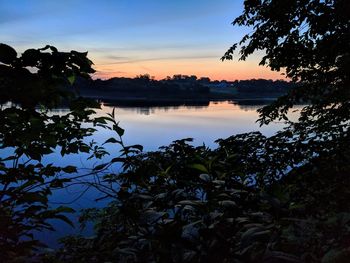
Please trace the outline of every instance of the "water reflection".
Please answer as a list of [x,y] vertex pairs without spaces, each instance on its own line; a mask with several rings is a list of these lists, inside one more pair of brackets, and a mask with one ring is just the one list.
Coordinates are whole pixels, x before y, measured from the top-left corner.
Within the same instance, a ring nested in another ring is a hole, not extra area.
[[257,111],[258,109],[263,107],[269,104],[275,100],[273,99],[260,100],[256,100],[244,99],[246,100],[232,101],[227,102],[236,105],[238,105],[241,110],[248,111]]
[[166,112],[179,109],[183,107],[187,109],[201,109],[209,106],[210,102],[208,101],[198,101],[200,102],[192,101],[144,101],[138,100],[140,101],[133,101],[129,102],[121,101],[105,101],[101,103],[107,107],[111,107],[122,108],[134,112],[138,114],[147,115],[156,114],[157,111],[162,111]]
[[199,110],[204,109],[209,107],[211,108],[215,105],[221,105],[228,104],[237,105],[241,110],[246,111],[255,111],[260,108],[274,101],[276,99],[270,98],[257,100],[255,99],[227,100],[229,101],[165,101],[161,102],[157,101],[134,101],[130,102],[120,101],[100,101],[106,107],[112,107],[120,108],[127,111],[127,110],[132,111],[138,114],[142,114],[147,115],[155,114],[160,111],[166,112],[171,111],[182,109],[195,110]]
[[[155,105],[150,104],[146,105],[141,103],[131,105],[115,102],[108,102],[102,103],[102,109],[97,112],[98,115],[103,116],[115,109],[116,118],[125,130],[123,140],[126,145],[139,144],[144,146],[145,151],[157,150],[161,146],[170,144],[174,140],[191,137],[195,139],[193,145],[200,145],[204,143],[209,147],[216,148],[215,139],[224,138],[236,134],[259,130],[266,135],[271,135],[281,128],[283,124],[277,123],[261,127],[256,122],[258,115],[257,110],[271,101],[227,101],[223,102],[202,102],[198,103],[186,102],[172,104],[168,102],[164,105],[159,103]],[[101,196],[96,190],[91,189],[75,201],[85,189],[82,185],[55,191],[50,201],[53,206],[57,205],[61,202],[68,203],[75,200],[71,206],[78,211],[83,208],[103,206],[105,203],[94,201]],[[94,165],[108,161],[119,154],[119,149],[114,145],[106,145],[106,150],[112,154],[99,162],[87,160],[88,155],[73,155],[62,158],[59,153],[48,156],[45,162],[63,166],[68,165],[77,165],[85,169],[91,169]],[[70,234],[77,233],[78,229],[73,229],[61,222],[54,222],[55,227],[59,230],[54,233],[42,232],[37,236],[51,247],[57,246],[57,238]],[[99,128],[92,138],[86,140],[93,140],[101,144],[111,136],[116,136],[109,130]],[[68,109],[60,109],[53,112],[55,114],[66,114]],[[77,223],[77,216],[75,215],[70,218]],[[90,228],[82,234],[92,233]],[[118,167],[115,167],[115,172],[118,172]]]
[[255,111],[260,108],[270,103],[273,99],[267,99],[265,100],[240,100],[218,101],[173,101],[175,102],[167,101],[160,102],[144,101],[135,101],[131,102],[119,101],[101,101],[102,105],[106,107],[114,107],[135,112],[139,114],[149,115],[154,114],[159,111],[163,111],[166,112],[181,109],[195,110],[199,110],[204,109],[213,105],[228,104],[238,105],[241,110],[248,111]]
[[177,139],[192,137],[195,145],[200,145],[204,143],[210,147],[216,147],[214,141],[219,138],[224,138],[232,135],[246,132],[259,130],[266,135],[271,135],[277,131],[281,126],[280,124],[274,124],[267,126],[261,127],[256,122],[259,114],[255,111],[270,102],[268,101],[227,101],[223,102],[209,102],[207,106],[202,103],[198,103],[189,102],[176,105],[170,105],[167,102],[165,106],[155,105],[144,105],[140,103],[132,107],[117,103],[102,103],[102,110],[98,114],[110,113],[115,108],[116,117],[122,127],[126,129],[125,138],[126,143],[133,144],[140,144],[144,145],[146,150],[155,150],[162,145],[166,145]]

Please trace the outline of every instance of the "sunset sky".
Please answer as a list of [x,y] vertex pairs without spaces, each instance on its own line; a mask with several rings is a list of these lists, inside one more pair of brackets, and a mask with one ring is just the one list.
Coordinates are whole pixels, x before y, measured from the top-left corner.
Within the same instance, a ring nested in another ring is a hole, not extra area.
[[97,71],[94,78],[107,78],[117,76],[133,77],[139,74],[147,73],[159,79],[176,74],[182,74],[204,76],[219,80],[224,79],[230,80],[256,78],[266,78],[279,79],[283,78],[280,73],[272,72],[266,68],[257,65],[260,54],[256,54],[245,62],[231,61],[220,62],[220,58],[231,45],[239,40],[250,29],[234,27],[230,24],[241,12],[243,7],[243,0],[178,0],[174,1],[160,0],[102,0],[98,1],[82,0],[63,0],[59,1],[37,0],[0,0],[0,28],[1,42],[11,45],[21,52],[28,48],[37,48],[50,44],[63,51],[75,50],[80,51],[89,51],[89,58],[95,63],[94,67]]

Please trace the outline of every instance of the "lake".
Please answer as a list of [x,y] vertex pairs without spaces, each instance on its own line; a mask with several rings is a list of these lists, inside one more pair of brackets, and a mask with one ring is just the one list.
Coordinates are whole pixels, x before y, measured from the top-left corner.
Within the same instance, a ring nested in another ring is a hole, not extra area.
[[[127,144],[142,144],[146,151],[151,150],[155,150],[160,146],[170,144],[173,140],[190,137],[194,139],[194,145],[200,145],[205,144],[210,147],[216,147],[214,141],[219,138],[224,138],[236,134],[259,130],[266,135],[271,135],[281,127],[279,124],[273,124],[268,126],[260,127],[256,121],[258,117],[257,109],[267,104],[272,101],[258,101],[248,100],[246,101],[237,101],[211,102],[203,106],[199,105],[195,106],[135,107],[121,107],[115,106],[116,117],[120,124],[125,130],[125,134],[124,139]],[[109,113],[113,111],[113,105],[102,104],[102,112]]]
[[[270,136],[282,127],[282,123],[273,123],[267,126],[260,127],[256,121],[258,117],[257,109],[271,102],[267,101],[242,100],[241,101],[210,102],[205,104],[166,106],[146,106],[134,105],[130,106],[118,104],[102,103],[102,109],[97,112],[100,117],[115,110],[116,119],[120,122],[120,126],[125,129],[124,141],[125,145],[139,144],[143,145],[145,151],[157,150],[161,146],[170,144],[173,140],[191,137],[194,138],[193,145],[205,145],[212,148],[216,147],[215,140],[237,134],[253,131],[260,131],[265,135]],[[96,190],[74,185],[66,189],[55,191],[50,201],[52,206],[57,206],[61,204],[68,204],[78,211],[83,208],[94,207],[101,207],[107,204],[107,200],[98,202],[94,200],[100,196]],[[52,162],[58,165],[76,165],[82,168],[80,172],[84,173],[101,162],[105,162],[118,155],[119,149],[114,145],[107,145],[107,150],[112,154],[103,161],[86,161],[88,155],[75,155],[62,157],[58,154],[52,154],[44,161],[48,163]],[[74,229],[62,222],[54,221],[53,223],[57,231],[53,233],[49,232],[40,233],[36,236],[51,247],[57,247],[57,238],[79,232],[78,228]],[[115,136],[111,131],[100,128],[92,138],[99,143],[102,143],[111,136]],[[91,226],[80,233],[86,235],[93,234]],[[68,110],[62,109],[54,112],[63,115]],[[71,214],[70,219],[76,222],[77,216]],[[114,167],[114,172],[118,172],[118,167]]]

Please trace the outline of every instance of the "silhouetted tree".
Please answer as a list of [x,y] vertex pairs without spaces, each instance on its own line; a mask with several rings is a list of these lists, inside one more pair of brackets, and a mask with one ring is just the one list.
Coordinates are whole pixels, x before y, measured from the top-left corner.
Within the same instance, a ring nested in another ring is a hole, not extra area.
[[142,75],[138,75],[137,74],[136,79],[144,80],[144,81],[148,82],[152,79],[150,75],[148,74],[140,74]]
[[[283,70],[297,85],[290,93],[260,111],[260,124],[267,124],[274,120],[285,120],[287,127],[269,138],[258,132],[242,134],[218,140],[219,146],[216,150],[188,145],[189,139],[179,140],[155,152],[138,155],[128,161],[128,167],[113,179],[121,185],[114,200],[106,208],[86,211],[82,220],[98,222],[94,239],[75,238],[67,239],[65,249],[61,251],[60,258],[73,262],[77,260],[95,261],[156,262],[347,262],[349,257],[350,223],[350,179],[349,118],[350,114],[349,87],[349,5],[346,0],[245,0],[243,14],[235,20],[233,24],[253,27],[253,32],[243,37],[241,44],[240,58],[244,60],[256,50],[267,51],[260,63],[278,71]],[[306,103],[297,122],[290,122],[287,117],[287,111],[296,103]],[[237,44],[224,54],[223,59],[231,59]],[[181,81],[184,76],[178,75],[173,78]]]
[[[334,124],[347,120],[349,93],[349,87],[350,49],[350,31],[349,20],[350,6],[347,0],[329,0],[325,1],[313,0],[298,1],[294,0],[283,1],[273,0],[246,0],[244,4],[244,13],[234,20],[233,24],[240,26],[249,26],[254,28],[253,32],[245,35],[239,43],[240,47],[240,59],[244,60],[255,51],[262,50],[266,52],[259,65],[265,65],[275,71],[284,70],[287,77],[302,84],[287,96],[280,99],[272,105],[261,110],[261,123],[268,123],[275,119],[286,118],[286,112],[294,103],[311,103],[302,113],[303,118],[325,118],[325,114],[335,121]],[[344,113],[336,116],[324,109],[333,105],[338,105]],[[222,59],[231,59],[238,44],[234,44],[225,54]]]

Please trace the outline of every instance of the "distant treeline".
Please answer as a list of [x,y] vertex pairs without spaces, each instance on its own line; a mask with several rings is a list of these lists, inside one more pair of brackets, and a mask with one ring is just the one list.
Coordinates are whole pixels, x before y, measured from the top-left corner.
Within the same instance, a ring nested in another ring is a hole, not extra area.
[[148,74],[143,75],[139,75],[134,78],[116,77],[105,80],[98,79],[89,81],[81,79],[77,81],[77,87],[84,93],[90,92],[111,93],[121,95],[149,95],[151,94],[155,96],[170,95],[177,97],[190,97],[195,95],[202,96],[212,96],[216,95],[228,97],[229,96],[234,97],[240,94],[258,95],[261,94],[280,94],[285,93],[294,85],[293,83],[280,80],[272,81],[274,80],[258,79],[244,80],[228,81],[224,80],[220,81],[217,80],[213,81],[206,77],[199,78],[193,75],[176,75],[160,80],[156,80]]
[[238,92],[245,93],[285,93],[289,90],[295,85],[294,83],[281,80],[277,80],[273,81],[274,80],[258,79],[252,79],[248,80],[242,80],[238,81],[238,80],[233,82],[233,86],[237,89]]
[[139,75],[134,78],[116,77],[105,80],[97,79],[89,83],[86,82],[78,84],[81,88],[88,87],[93,88],[94,90],[114,92],[129,93],[136,93],[151,92],[155,94],[160,94],[197,93],[206,94],[210,93],[210,88],[206,86],[200,84],[196,77],[190,76],[188,78],[176,77],[177,75],[172,78],[161,80],[156,80],[152,78],[147,74],[143,75]]

